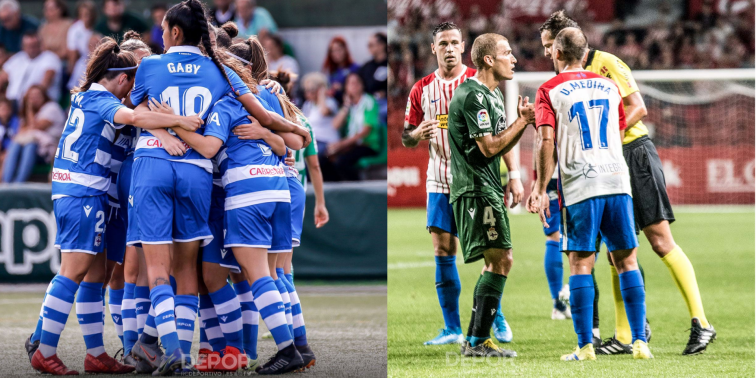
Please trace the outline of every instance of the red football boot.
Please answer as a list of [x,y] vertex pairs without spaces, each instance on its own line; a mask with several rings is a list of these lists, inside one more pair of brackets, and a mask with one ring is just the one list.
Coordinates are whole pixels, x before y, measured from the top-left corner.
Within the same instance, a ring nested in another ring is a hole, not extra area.
[[219,362],[221,358],[220,353],[216,351],[212,351],[208,349],[200,349],[197,364],[193,367],[200,372],[211,372],[215,371],[215,365]]
[[86,373],[97,373],[120,374],[125,374],[133,372],[135,370],[135,366],[125,365],[103,352],[99,357],[95,357],[87,353],[84,363]]
[[224,350],[223,356],[218,364],[215,366],[216,370],[226,372],[234,372],[242,368],[247,366],[247,357],[245,353],[236,348],[231,346],[227,346]]
[[41,352],[37,350],[32,357],[31,364],[34,369],[40,372],[55,375],[79,375],[78,371],[73,370],[69,370],[57,356],[57,353],[47,358],[44,358]]

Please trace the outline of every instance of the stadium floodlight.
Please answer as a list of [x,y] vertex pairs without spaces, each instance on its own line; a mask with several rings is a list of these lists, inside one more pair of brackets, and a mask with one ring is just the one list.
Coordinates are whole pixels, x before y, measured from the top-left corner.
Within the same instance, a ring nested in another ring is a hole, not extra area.
[[[636,71],[632,72],[649,112],[643,121],[649,128],[649,134],[658,149],[663,165],[668,193],[674,205],[754,205],[754,148],[755,126],[754,104],[756,71],[752,69],[685,69],[672,70]],[[556,75],[552,72],[521,72],[515,74],[513,80],[505,82],[505,108],[511,118],[516,114],[518,95],[529,96],[532,103],[539,86]],[[527,199],[532,178],[532,171],[534,130],[528,128],[516,148],[526,192],[523,201]],[[514,211],[521,211],[519,205]]]

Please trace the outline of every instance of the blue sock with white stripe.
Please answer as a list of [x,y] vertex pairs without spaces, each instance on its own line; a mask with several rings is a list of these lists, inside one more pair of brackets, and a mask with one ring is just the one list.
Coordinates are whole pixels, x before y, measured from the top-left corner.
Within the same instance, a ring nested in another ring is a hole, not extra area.
[[105,286],[101,286],[102,309],[102,319],[103,325],[104,327],[106,308],[106,297],[107,287]]
[[293,273],[288,273],[290,274],[285,274],[285,276],[288,282],[289,282],[293,285],[294,284],[293,277]]
[[271,333],[277,345],[278,350],[282,350],[293,343],[293,337],[289,329],[286,319],[283,300],[274,280],[270,277],[262,277],[254,282],[252,286],[252,291],[254,298],[254,302],[260,313],[267,327]]
[[40,333],[40,344],[38,349],[43,357],[47,358],[55,354],[60,336],[65,326],[79,286],[73,281],[61,275],[57,275],[53,278],[52,283],[43,303],[43,326]]
[[206,341],[209,345],[210,350],[219,352],[225,348],[226,344],[223,333],[220,327],[216,312],[210,295],[205,294],[199,296],[200,316],[201,323],[204,325],[204,331],[206,335]]
[[126,282],[124,286],[124,292],[121,311],[122,313],[123,337],[124,349],[124,355],[128,355],[131,350],[138,339],[138,331],[135,304],[134,293],[136,286],[135,284]]
[[592,276],[589,274],[585,275],[572,275],[569,280],[570,292],[570,302],[574,329],[578,337],[578,345],[580,348],[592,342],[593,304],[595,293],[595,289]]
[[559,242],[547,239],[544,260],[544,266],[550,292],[553,302],[554,307],[561,311],[565,310],[564,305],[558,300],[559,294],[563,284],[563,258],[559,246]]
[[202,298],[200,295],[200,309],[198,315],[200,319],[199,336],[200,345],[200,349],[212,350],[212,346],[209,343],[208,338],[205,331],[205,323],[202,319]]
[[103,337],[103,326],[102,283],[81,282],[78,293],[76,297],[76,313],[83,335],[88,354],[96,357],[105,352]]
[[276,273],[278,278],[275,282],[283,301],[285,308],[285,313],[287,322],[290,332],[293,336],[293,322],[291,308],[291,301],[289,296],[288,291],[284,282],[285,278],[283,278],[283,268],[276,268]]
[[[135,286],[134,293],[134,300],[136,319],[137,332],[140,338],[143,333],[147,319],[150,315],[151,300],[150,299],[150,290],[148,286]],[[154,314],[152,314],[152,328],[155,328],[154,321]],[[155,339],[148,339],[154,342],[150,343],[151,344],[157,341],[157,335],[155,332]]]
[[[166,352],[166,354],[171,355],[181,348],[177,331],[174,308],[174,295],[170,285],[160,285],[153,288],[150,292],[150,296],[154,309],[155,315],[154,320],[156,328]],[[143,335],[147,335],[147,328],[149,324],[149,318],[148,320]]]
[[231,285],[227,284],[217,291],[209,294],[214,305],[215,309],[223,335],[226,341],[226,345],[236,348],[243,352],[243,337],[242,333],[243,323],[240,302]]
[[158,334],[156,322],[156,315],[155,308],[151,303],[148,309],[148,316],[146,317],[144,327],[139,337],[140,342],[144,344],[153,344],[157,343],[159,335]]
[[242,312],[243,333],[243,345],[246,355],[251,359],[257,359],[257,341],[259,321],[259,314],[254,303],[250,285],[246,279],[233,285],[234,289],[239,299]]
[[306,331],[300,301],[296,292],[296,290],[292,282],[288,281],[288,275],[281,274],[278,278],[283,278],[290,297],[292,314],[293,332],[295,346],[301,346],[307,345]]
[[435,274],[435,281],[437,294],[445,323],[447,329],[461,333],[461,329],[459,309],[459,297],[461,293],[461,284],[456,265],[456,256],[435,256],[436,269]]
[[[43,320],[43,316],[44,306],[42,306],[40,312],[37,324],[34,332],[31,336],[31,342],[33,343],[40,340],[42,330]],[[45,295],[43,298],[43,303],[51,289],[53,282],[52,279],[46,290]]]
[[646,310],[644,282],[639,270],[633,270],[619,274],[620,284],[620,288],[625,306],[628,322],[631,329],[632,341],[641,340],[646,342],[645,328]]
[[176,327],[178,336],[183,353],[187,355],[191,353],[191,347],[193,340],[194,329],[198,308],[199,307],[198,298],[196,295],[175,295],[175,305]]
[[122,302],[124,294],[124,289],[115,290],[109,287],[108,301],[109,299],[109,308],[114,325],[118,336],[121,341],[123,347],[125,347],[124,342],[122,316]]

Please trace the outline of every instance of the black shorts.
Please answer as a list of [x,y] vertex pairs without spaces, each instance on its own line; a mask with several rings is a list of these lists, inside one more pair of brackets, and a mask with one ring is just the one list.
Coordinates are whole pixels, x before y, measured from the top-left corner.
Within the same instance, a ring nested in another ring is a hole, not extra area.
[[665,220],[671,223],[675,220],[666,190],[665,180],[661,162],[653,142],[647,136],[643,136],[623,146],[623,155],[629,169],[637,232],[654,223]]

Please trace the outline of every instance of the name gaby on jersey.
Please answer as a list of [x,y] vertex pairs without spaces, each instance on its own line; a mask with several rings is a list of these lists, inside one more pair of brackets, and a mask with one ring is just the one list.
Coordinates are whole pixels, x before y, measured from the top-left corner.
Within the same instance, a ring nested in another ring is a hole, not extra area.
[[168,63],[167,66],[169,72],[172,73],[182,72],[189,73],[197,74],[197,73],[201,66],[197,64],[189,64],[183,65],[180,63],[175,64],[173,63]]

